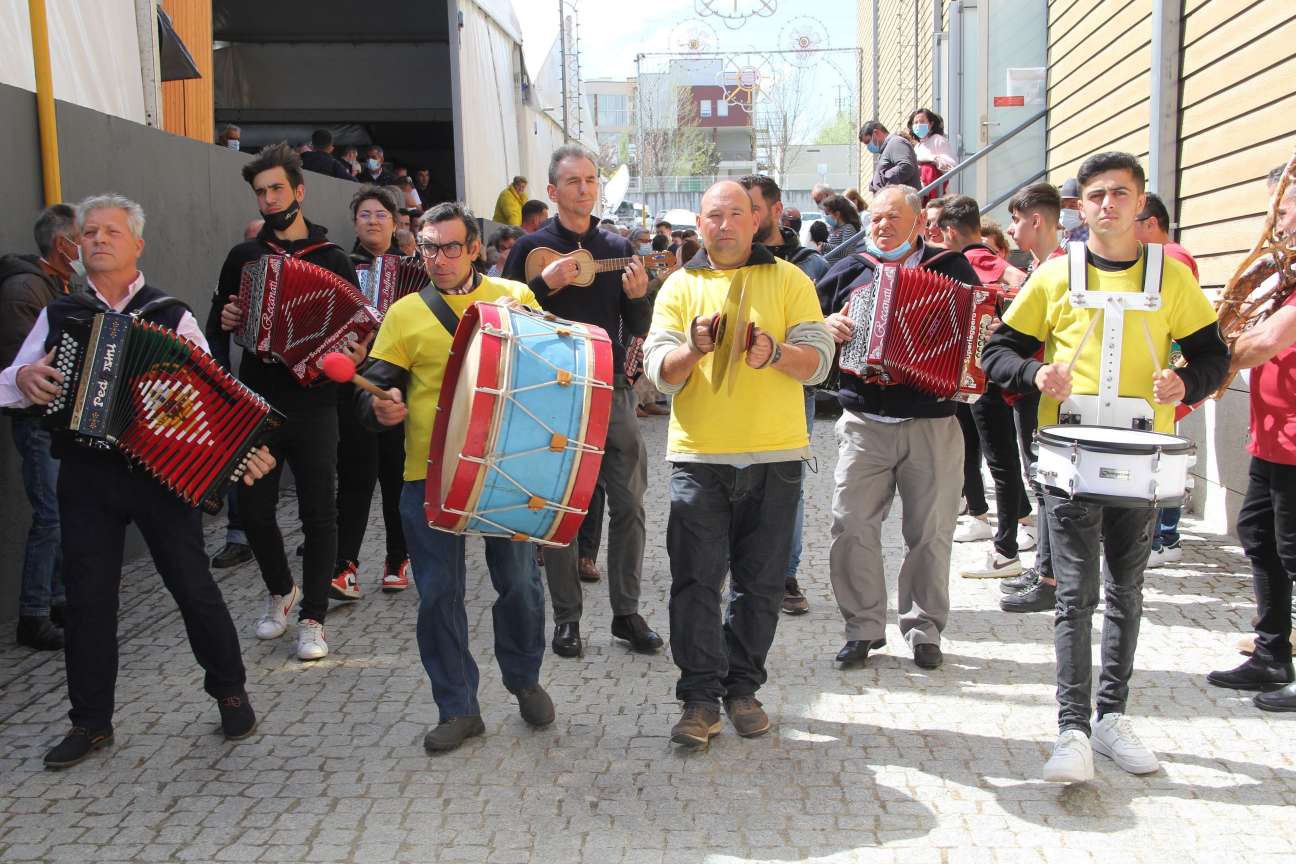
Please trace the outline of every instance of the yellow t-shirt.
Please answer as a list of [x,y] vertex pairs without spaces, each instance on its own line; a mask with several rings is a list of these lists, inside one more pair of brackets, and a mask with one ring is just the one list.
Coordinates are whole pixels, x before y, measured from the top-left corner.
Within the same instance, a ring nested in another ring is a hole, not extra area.
[[[410,371],[410,378],[406,394],[409,413],[405,422],[405,481],[425,480],[432,431],[445,370],[453,338],[418,294],[412,294],[400,299],[387,310],[370,356]],[[450,307],[460,317],[471,303],[512,297],[535,310],[541,306],[526,284],[494,277],[483,277],[474,292],[461,295],[441,294]]]
[[[1145,398],[1154,410],[1154,427],[1157,432],[1173,433],[1175,406],[1156,404],[1152,394],[1154,369],[1143,327],[1146,320],[1157,355],[1157,368],[1168,367],[1171,341],[1190,335],[1217,320],[1216,313],[1187,266],[1167,255],[1164,260],[1160,310],[1150,311],[1127,309],[1124,314],[1119,396]],[[1045,361],[1070,363],[1093,315],[1101,314],[1101,309],[1077,309],[1069,302],[1069,258],[1061,256],[1045,261],[1030,278],[1003,316],[1005,324],[1044,343]],[[1072,393],[1083,395],[1098,395],[1104,321],[1099,321],[1084,347],[1073,371]],[[1106,292],[1142,292],[1146,253],[1137,265],[1115,273],[1087,265],[1087,290]],[[1057,423],[1059,402],[1042,394],[1038,414],[1040,426]]]
[[[695,366],[681,391],[674,396],[668,436],[668,452],[719,455],[799,450],[808,447],[802,384],[787,375],[769,368],[754,370],[741,360],[726,373],[734,378],[732,396],[726,380],[716,393],[711,384],[716,355],[712,351]],[[794,325],[823,321],[813,283],[794,265],[778,259],[771,264],[754,265],[735,270],[681,269],[666,280],[654,303],[652,329],[686,333],[693,318],[722,311],[733,279],[743,279],[750,302],[751,321],[781,343]]]

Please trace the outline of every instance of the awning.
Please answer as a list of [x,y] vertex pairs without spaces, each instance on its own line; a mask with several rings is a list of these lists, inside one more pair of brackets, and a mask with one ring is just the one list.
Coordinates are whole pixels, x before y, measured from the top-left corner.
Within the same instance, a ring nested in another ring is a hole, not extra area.
[[159,39],[161,81],[169,81],[199,78],[201,76],[192,55],[176,32],[169,16],[159,4],[157,8]]

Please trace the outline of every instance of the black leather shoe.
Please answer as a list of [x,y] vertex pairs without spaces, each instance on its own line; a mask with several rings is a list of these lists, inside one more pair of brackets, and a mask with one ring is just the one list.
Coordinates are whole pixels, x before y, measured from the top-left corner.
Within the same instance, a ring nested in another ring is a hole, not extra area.
[[447,752],[459,748],[467,739],[484,734],[485,728],[480,715],[465,715],[448,718],[440,723],[426,734],[424,740],[424,750],[430,754]]
[[20,616],[18,623],[16,635],[18,644],[40,651],[53,651],[62,650],[64,646],[64,636],[62,630],[54,626],[49,617],[43,616]]
[[1000,601],[1001,609],[1006,612],[1020,613],[1046,611],[1054,610],[1056,606],[1056,585],[1040,581],[1030,588],[1020,592],[1002,597]]
[[253,560],[253,552],[248,545],[236,543],[226,543],[224,547],[211,558],[211,568],[216,569],[227,569]]
[[1253,656],[1234,669],[1223,671],[1214,671],[1208,674],[1207,679],[1208,683],[1214,686],[1242,690],[1276,690],[1296,681],[1292,662],[1274,663]]
[[521,716],[528,725],[539,728],[550,725],[555,720],[555,710],[552,700],[543,688],[538,685],[515,693],[517,699]]
[[245,691],[239,695],[228,696],[218,700],[218,708],[220,713],[222,729],[225,738],[232,741],[241,740],[251,735],[256,727],[257,719]]
[[49,617],[52,624],[59,628],[64,628],[66,604],[51,604]]
[[81,727],[73,727],[60,743],[50,750],[43,759],[46,768],[55,770],[70,767],[83,761],[96,750],[110,745],[113,740],[113,732],[112,728],[96,731],[91,731]]
[[850,640],[846,642],[836,655],[835,661],[845,667],[863,665],[867,659],[870,650],[874,650],[885,646],[886,642],[884,638],[875,640]]
[[663,647],[663,641],[659,635],[648,626],[644,618],[638,613],[624,616],[615,616],[612,621],[611,632],[615,638],[629,642],[632,650],[641,653],[656,653]]
[[1277,712],[1296,712],[1296,684],[1289,684],[1276,691],[1258,694],[1253,700],[1254,704],[1263,710]]
[[1023,570],[1019,575],[1001,580],[999,584],[1001,592],[1005,594],[1015,594],[1033,588],[1040,580],[1039,571],[1034,567]]
[[914,662],[918,667],[929,670],[939,668],[943,662],[943,656],[940,647],[933,643],[919,643],[913,647]]
[[568,623],[564,624],[558,624],[555,628],[551,646],[555,654],[562,657],[574,658],[582,656],[583,646],[578,623]]

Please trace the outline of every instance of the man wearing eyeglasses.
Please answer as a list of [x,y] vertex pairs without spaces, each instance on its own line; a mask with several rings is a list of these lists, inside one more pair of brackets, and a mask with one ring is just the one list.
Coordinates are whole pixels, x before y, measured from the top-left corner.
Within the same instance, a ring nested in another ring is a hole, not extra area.
[[[477,698],[479,673],[470,651],[465,600],[465,537],[430,529],[423,509],[427,462],[437,405],[458,317],[475,301],[502,301],[539,308],[535,295],[524,284],[479,274],[472,266],[481,246],[477,221],[461,203],[440,203],[420,219],[418,249],[433,285],[399,300],[388,309],[371,354],[374,360],[365,376],[392,394],[394,401],[376,400],[363,392],[357,405],[362,420],[376,430],[404,423],[406,459],[400,511],[420,602],[415,633],[439,713],[439,723],[425,736],[424,747],[429,754],[449,751],[485,731]],[[484,539],[487,566],[498,597],[493,606],[495,653],[504,686],[517,698],[522,719],[533,727],[548,726],[554,719],[553,703],[538,681],[544,650],[544,592],[531,544],[493,537]]]

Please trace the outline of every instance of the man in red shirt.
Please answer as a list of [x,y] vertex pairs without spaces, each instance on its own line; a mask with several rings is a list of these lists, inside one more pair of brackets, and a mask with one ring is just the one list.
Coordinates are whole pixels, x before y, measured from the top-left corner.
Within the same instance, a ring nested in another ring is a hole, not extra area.
[[[1254,654],[1234,670],[1211,672],[1207,680],[1215,686],[1263,691],[1253,699],[1258,708],[1273,711],[1296,712],[1296,676],[1293,672],[1291,641],[1292,584],[1296,577],[1296,318],[1296,291],[1290,292],[1285,301],[1261,323],[1239,336],[1232,346],[1231,370],[1250,370],[1250,463],[1248,489],[1238,519],[1237,534],[1252,566],[1257,605]],[[1278,233],[1289,237],[1296,233],[1296,186],[1289,188],[1279,208]],[[1259,288],[1262,293],[1276,286],[1279,280],[1296,281],[1296,272],[1276,273]],[[1281,167],[1268,176],[1271,191],[1281,176]]]
[[1163,245],[1165,254],[1177,259],[1189,267],[1194,277],[1200,280],[1198,267],[1193,257],[1186,248],[1172,240],[1169,233],[1170,223],[1169,214],[1162,200],[1155,193],[1147,193],[1147,203],[1137,218],[1135,224],[1135,235],[1139,242],[1145,244],[1153,243]]

